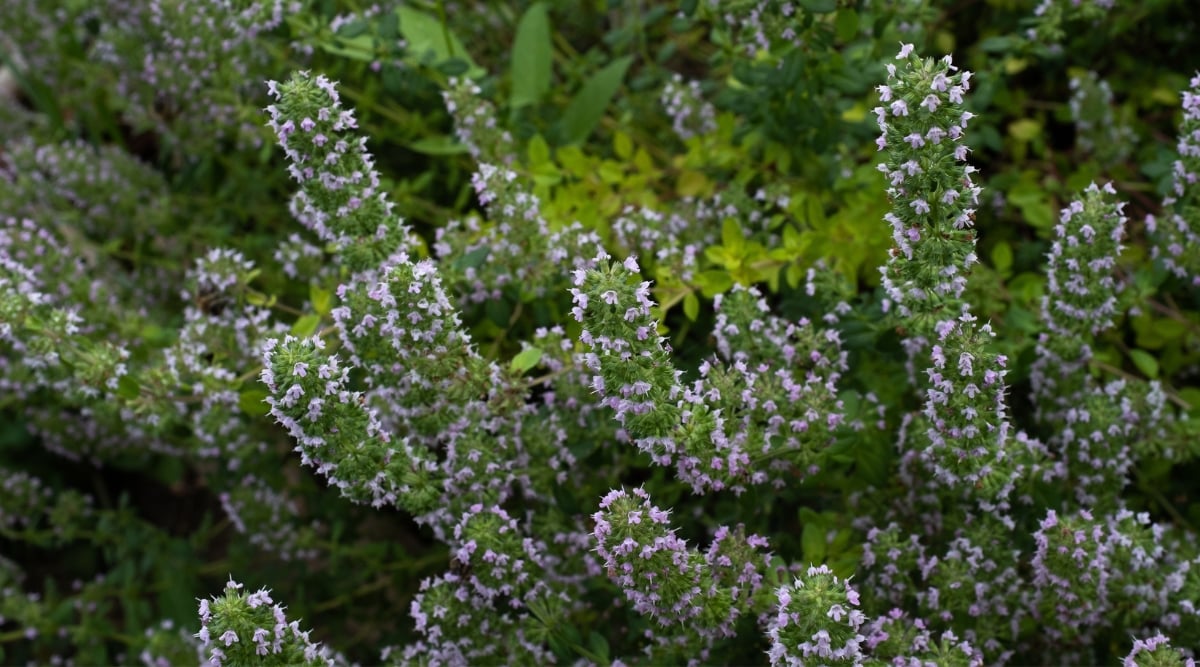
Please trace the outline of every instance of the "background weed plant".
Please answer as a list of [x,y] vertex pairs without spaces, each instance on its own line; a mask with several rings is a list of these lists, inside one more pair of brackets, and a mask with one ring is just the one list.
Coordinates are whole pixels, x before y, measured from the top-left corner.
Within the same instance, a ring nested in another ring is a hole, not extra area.
[[1200,59],[1191,45],[1197,19],[1186,2],[762,0],[463,2],[9,0],[0,24],[6,95],[0,105],[0,662],[46,664],[939,664],[1193,664],[1200,642],[1200,498],[1196,493],[1200,403]]

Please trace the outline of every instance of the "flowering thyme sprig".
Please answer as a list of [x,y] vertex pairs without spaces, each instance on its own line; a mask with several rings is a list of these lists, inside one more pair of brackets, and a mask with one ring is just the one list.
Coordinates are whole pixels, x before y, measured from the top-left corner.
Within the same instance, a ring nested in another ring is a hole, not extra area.
[[924,424],[928,445],[924,452],[938,482],[947,486],[981,490],[987,496],[1006,496],[1015,482],[1016,464],[1007,447],[1011,429],[1005,398],[1006,356],[990,352],[987,348],[993,333],[989,324],[978,325],[974,317],[965,312],[956,320],[946,320],[935,326],[931,354],[932,364],[926,371],[929,387],[925,389]]
[[282,606],[274,602],[265,588],[251,594],[242,591],[243,585],[231,579],[226,585],[223,597],[199,600],[200,631],[195,635],[200,639],[209,665],[216,667],[223,665],[337,665],[346,662],[319,643],[309,639],[309,631],[301,631],[298,620],[288,621]]
[[[584,365],[593,372],[592,385],[604,405],[613,409],[626,434],[661,466],[675,463],[681,479],[690,483],[697,492],[723,489],[744,490],[746,484],[783,483],[781,476],[769,474],[799,465],[805,473],[815,472],[820,453],[844,419],[835,384],[846,366],[836,332],[817,332],[807,321],[796,325],[762,315],[765,304],[756,291],[736,290],[718,304],[723,314],[719,322],[724,351],[729,354],[728,365],[714,359],[701,364],[701,378],[686,387],[680,382],[681,372],[673,368],[666,340],[657,335],[657,323],[651,318],[650,282],[633,282],[640,268],[632,257],[621,264],[603,264],[608,255],[602,253],[600,269],[574,271],[574,316],[585,325],[580,339],[591,348]],[[732,351],[752,337],[757,341],[744,351]]]
[[887,267],[882,270],[884,288],[902,316],[915,318],[916,333],[922,333],[934,323],[922,317],[946,306],[951,312],[959,312],[968,272],[977,259],[975,252],[974,212],[981,189],[970,179],[975,168],[965,164],[968,149],[962,138],[972,113],[963,109],[964,95],[969,88],[971,73],[954,67],[949,55],[938,61],[917,57],[911,44],[904,44],[896,59],[904,61],[902,72],[893,64],[888,64],[888,84],[879,87],[881,105],[874,110],[882,133],[876,145],[887,154],[879,168],[888,179],[892,210],[884,218],[891,225],[894,245]]
[[1182,93],[1183,119],[1180,126],[1177,147],[1178,158],[1173,164],[1173,180],[1170,193],[1164,198],[1162,220],[1149,215],[1145,223],[1156,241],[1151,253],[1161,259],[1169,270],[1181,279],[1190,280],[1193,285],[1200,285],[1200,223],[1195,222],[1200,218],[1200,119],[1200,72],[1190,80],[1190,88]]
[[422,448],[410,445],[405,439],[396,438],[380,424],[374,409],[368,407],[361,393],[349,390],[349,368],[341,365],[337,356],[323,356],[324,342],[318,336],[303,340],[288,335],[282,342],[272,338],[265,343],[262,380],[272,394],[265,399],[271,407],[270,413],[296,440],[302,463],[314,467],[352,501],[378,506],[394,504],[418,515],[431,510],[439,496],[433,473],[438,470],[431,454]]
[[[596,548],[611,579],[620,586],[635,610],[655,621],[659,626],[668,627],[681,623],[693,626],[703,637],[733,636],[733,621],[746,610],[742,606],[747,602],[742,585],[725,586],[715,570],[722,567],[729,575],[739,578],[749,562],[734,568],[733,558],[718,556],[722,550],[719,546],[712,552],[719,557],[711,559],[688,545],[670,528],[669,513],[653,505],[647,492],[638,487],[629,493],[623,490],[612,490],[600,501],[600,510],[594,514]],[[754,546],[765,546],[764,540],[747,542]],[[734,605],[735,598],[743,605]]]
[[715,107],[703,98],[699,81],[685,81],[681,75],[676,74],[666,82],[660,95],[660,103],[672,121],[672,128],[680,139],[686,141],[696,136],[711,133],[717,129]]
[[377,267],[411,246],[414,240],[406,226],[392,213],[393,203],[388,200],[370,154],[366,148],[366,138],[356,135],[357,122],[352,110],[342,108],[335,84],[324,76],[302,72],[294,74],[286,83],[268,82],[268,89],[278,102],[267,107],[270,117],[269,124],[290,161],[289,173],[301,186],[291,204],[293,215],[321,239],[336,244],[343,259],[353,273]]
[[1134,639],[1130,651],[1123,659],[1122,663],[1123,667],[1196,667],[1196,662],[1194,658],[1184,654],[1181,649],[1171,646],[1171,640],[1160,632],[1145,639],[1139,638]]
[[1039,419],[1055,421],[1061,419],[1063,410],[1075,403],[1086,379],[1085,367],[1092,357],[1091,345],[1097,335],[1111,327],[1118,310],[1118,299],[1124,286],[1116,281],[1115,270],[1122,248],[1126,219],[1122,212],[1123,202],[1115,201],[1116,190],[1108,183],[1102,188],[1092,184],[1084,192],[1082,197],[1063,209],[1048,259],[1046,295],[1042,299],[1042,320],[1046,330],[1040,337],[1036,348],[1037,358],[1031,371],[1034,403]]
[[770,622],[767,631],[770,642],[769,658],[772,665],[795,665],[840,663],[861,664],[864,659],[863,644],[866,638],[860,631],[867,620],[866,616],[859,608],[859,594],[847,580],[839,579],[826,565],[810,567],[803,576],[777,590],[778,610]]

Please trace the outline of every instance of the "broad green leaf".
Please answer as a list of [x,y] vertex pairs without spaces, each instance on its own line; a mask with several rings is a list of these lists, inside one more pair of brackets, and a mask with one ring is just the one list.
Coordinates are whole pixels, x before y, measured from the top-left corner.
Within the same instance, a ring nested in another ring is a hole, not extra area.
[[1130,358],[1141,373],[1147,377],[1153,379],[1158,376],[1159,368],[1157,359],[1149,353],[1139,349],[1131,349],[1129,353]]
[[535,347],[528,347],[513,357],[510,363],[510,368],[515,371],[523,373],[534,367],[539,362],[543,355],[543,351],[539,348]]
[[807,523],[803,526],[801,540],[802,550],[805,560],[812,564],[818,564],[824,562],[826,555],[825,529],[819,523]]
[[297,319],[291,330],[291,334],[299,338],[304,338],[312,335],[316,332],[320,322],[320,316],[313,314],[306,314]]
[[116,394],[122,398],[129,400],[136,399],[140,394],[140,385],[136,379],[128,375],[123,375],[118,380],[118,384]]
[[820,14],[834,12],[837,8],[837,0],[799,0],[798,4],[806,10],[815,14]]
[[993,248],[991,254],[993,265],[998,272],[1002,274],[1008,274],[1011,270],[1013,262],[1013,252],[1010,244],[1006,241],[999,241]]
[[323,316],[328,314],[332,308],[332,291],[323,288],[315,282],[310,285],[310,292],[309,297],[317,314]]
[[859,18],[857,12],[851,8],[844,8],[838,12],[835,22],[835,30],[838,41],[844,42],[848,42],[857,36],[859,27]]
[[633,59],[628,55],[609,64],[591,77],[568,105],[560,121],[560,135],[564,144],[576,144],[584,141],[599,123],[611,101],[615,96]]
[[448,135],[438,135],[420,139],[407,145],[409,149],[422,154],[437,156],[443,156],[461,154],[468,152],[468,147]]
[[694,292],[690,292],[683,297],[683,310],[686,317],[693,322],[697,320],[699,313],[700,304],[698,298]]
[[422,62],[426,55],[432,53],[434,65],[453,58],[459,58],[467,62],[469,68],[466,75],[474,79],[486,73],[476,65],[460,40],[436,17],[403,4],[395,10],[400,22],[400,32],[406,41],[409,52],[417,62]]
[[243,391],[239,394],[238,403],[240,409],[249,416],[256,417],[260,417],[265,415],[269,412],[270,406],[264,402],[269,393],[264,389],[257,387]]
[[512,91],[510,105],[515,108],[538,103],[549,89],[551,83],[552,67],[552,43],[546,5],[538,2],[528,8],[519,22],[514,40],[512,54]]

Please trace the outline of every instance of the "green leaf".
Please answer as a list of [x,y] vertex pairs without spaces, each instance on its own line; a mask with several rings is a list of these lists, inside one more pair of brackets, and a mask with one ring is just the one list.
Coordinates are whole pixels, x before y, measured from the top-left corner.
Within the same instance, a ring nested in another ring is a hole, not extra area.
[[817,523],[806,523],[803,527],[802,531],[801,542],[804,559],[811,564],[818,564],[824,562],[826,555],[826,549],[825,532],[823,526]]
[[259,417],[267,415],[271,407],[265,401],[269,393],[263,388],[256,387],[244,391],[239,394],[238,403],[239,407],[243,412],[252,417]]
[[332,291],[323,288],[315,282],[310,285],[310,292],[309,296],[315,311],[318,315],[323,316],[327,315],[331,311],[332,305]]
[[123,375],[118,379],[117,390],[116,392],[119,397],[129,400],[136,399],[140,394],[140,385],[136,379],[128,375]]
[[550,88],[552,71],[552,47],[550,30],[546,5],[538,2],[528,8],[519,22],[514,40],[512,54],[512,91],[510,105],[515,108],[537,103]]
[[837,0],[799,0],[798,3],[801,7],[810,12],[816,14],[830,13],[837,9]]
[[697,320],[699,313],[700,304],[695,292],[690,292],[683,297],[683,310],[686,317],[693,322]]
[[838,12],[835,22],[835,32],[838,40],[843,43],[851,41],[858,34],[859,22],[859,18],[857,12],[851,8],[844,8]]
[[534,367],[539,362],[543,355],[543,351],[539,348],[535,347],[528,347],[513,357],[510,363],[510,368],[516,372],[523,373]]
[[741,228],[738,222],[732,218],[727,218],[723,221],[722,230],[722,245],[730,254],[740,254],[745,245],[745,239]]
[[466,74],[473,79],[483,75],[484,71],[476,65],[460,40],[436,17],[403,4],[395,9],[400,21],[400,32],[407,43],[409,52],[416,62],[422,62],[427,53],[433,55],[433,65],[453,58],[460,58],[470,66]]
[[569,104],[559,123],[560,135],[564,144],[574,144],[583,142],[591,133],[601,120],[607,107],[615,96],[633,59],[628,55],[609,64],[590,78]]
[[1002,274],[1008,274],[1011,270],[1013,262],[1013,252],[1010,244],[1005,241],[999,241],[992,249],[991,256],[993,265],[998,272]]
[[313,314],[307,314],[297,319],[291,330],[291,334],[300,338],[304,338],[313,335],[316,331],[321,319],[319,315]]
[[1130,358],[1136,367],[1147,377],[1153,379],[1158,376],[1159,366],[1157,359],[1149,353],[1139,349],[1134,349],[1129,352]]
[[454,138],[448,135],[438,135],[420,139],[407,145],[409,149],[422,154],[437,156],[446,156],[467,153],[468,149],[466,145],[460,143]]

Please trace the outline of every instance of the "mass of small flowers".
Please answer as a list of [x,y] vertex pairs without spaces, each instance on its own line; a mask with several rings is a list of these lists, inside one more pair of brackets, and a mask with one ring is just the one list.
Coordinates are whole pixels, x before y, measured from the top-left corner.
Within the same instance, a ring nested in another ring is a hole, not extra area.
[[[280,0],[15,3],[0,27],[0,55],[24,91],[0,117],[0,663],[192,665],[953,665],[1194,665],[1200,646],[1200,503],[1189,483],[1199,459],[1200,74],[1184,73],[1178,137],[1151,158],[1099,73],[1072,75],[1060,113],[1089,170],[1036,181],[1064,198],[1029,194],[1027,173],[987,174],[979,153],[1053,151],[986,118],[1007,69],[1067,57],[1071,30],[1127,15],[1116,2],[1047,0],[1014,15],[1004,41],[957,59],[930,16],[948,17],[934,0],[903,4],[701,0],[612,30],[606,40],[667,64],[691,43],[711,41],[710,66],[728,67],[725,84],[677,71],[619,81],[653,107],[599,116],[621,87],[544,23],[567,18],[540,4],[515,17],[472,2],[351,6]],[[868,69],[838,73],[829,117],[857,123],[825,161],[799,162],[764,129],[735,130],[738,94],[762,100],[843,56]],[[516,43],[509,81],[478,75],[486,50],[451,33],[454,12],[481,12],[474,36],[511,24]],[[536,50],[575,64],[541,73],[575,81],[573,100],[519,78]],[[1151,197],[1128,163],[1143,158],[1164,189]],[[420,182],[398,182],[389,174],[416,159],[431,161]],[[653,57],[645,39],[658,20],[676,40]],[[604,215],[602,226],[571,215],[579,197]],[[654,114],[656,130],[623,131],[639,113]],[[1013,231],[993,219],[1016,211],[1030,222]],[[417,121],[396,99],[435,107]],[[989,49],[1009,53],[1005,66],[978,62]],[[508,86],[526,88],[521,105],[503,105]],[[92,63],[86,77],[52,55]],[[115,105],[100,124],[95,98]],[[375,132],[402,139],[381,151]]]

